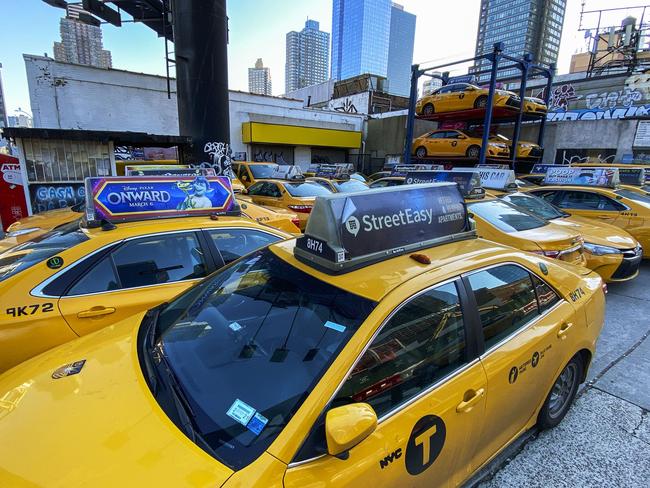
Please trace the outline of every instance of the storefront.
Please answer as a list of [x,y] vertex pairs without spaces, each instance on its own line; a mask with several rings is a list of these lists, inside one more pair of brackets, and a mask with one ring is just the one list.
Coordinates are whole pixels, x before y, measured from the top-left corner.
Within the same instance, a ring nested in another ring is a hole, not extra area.
[[13,140],[18,149],[21,174],[29,214],[37,213],[82,203],[85,197],[83,182],[86,177],[111,176],[119,174],[116,162],[115,151],[116,147],[172,147],[187,143],[187,138],[139,133],[25,128],[4,128],[3,132],[4,136]]

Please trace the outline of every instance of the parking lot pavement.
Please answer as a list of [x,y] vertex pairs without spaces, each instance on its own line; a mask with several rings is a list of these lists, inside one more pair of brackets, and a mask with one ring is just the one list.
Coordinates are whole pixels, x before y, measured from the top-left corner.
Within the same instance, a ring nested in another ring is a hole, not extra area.
[[650,262],[643,262],[640,276],[630,283],[610,284],[607,302],[606,322],[599,341],[587,382],[580,391],[575,405],[561,424],[554,429],[540,433],[532,432],[525,434],[493,462],[477,479],[474,485],[481,488],[548,487],[648,487],[650,480]]

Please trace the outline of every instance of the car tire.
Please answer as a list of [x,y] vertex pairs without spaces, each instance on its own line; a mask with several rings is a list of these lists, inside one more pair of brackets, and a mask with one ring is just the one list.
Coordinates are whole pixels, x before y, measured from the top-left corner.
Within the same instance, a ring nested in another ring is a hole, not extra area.
[[422,115],[429,116],[433,115],[435,112],[435,110],[433,104],[429,103],[428,103],[423,107],[422,111]]
[[474,103],[474,108],[477,109],[486,108],[487,106],[488,97],[484,95],[482,95],[477,98]]
[[427,155],[426,147],[420,146],[416,149],[415,154],[415,156],[420,159],[423,158],[425,158]]
[[537,424],[540,429],[548,429],[557,426],[564,418],[572,405],[583,376],[584,366],[581,356],[575,355],[564,368],[554,383],[539,413],[538,417]]
[[476,145],[473,145],[468,148],[466,152],[466,156],[471,159],[478,159],[480,155],[480,150],[481,150],[480,146]]

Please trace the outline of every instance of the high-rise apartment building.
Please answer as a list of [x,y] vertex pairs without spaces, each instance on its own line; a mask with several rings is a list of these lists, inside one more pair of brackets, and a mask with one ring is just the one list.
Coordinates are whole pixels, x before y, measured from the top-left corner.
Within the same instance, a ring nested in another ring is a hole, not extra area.
[[[546,64],[556,63],[558,55],[566,4],[566,0],[481,0],[481,6],[476,47],[476,55],[486,54],[492,51],[495,42],[505,42],[505,53],[517,57],[521,57],[526,53],[531,53],[534,62]],[[517,76],[521,72],[517,69],[513,68],[500,71],[499,78]],[[474,70],[484,70],[489,69],[490,63],[484,59],[475,64]],[[488,79],[490,74],[478,76],[480,80]]]
[[410,82],[411,68],[413,57],[416,17],[415,15],[405,11],[403,6],[393,3],[391,7],[390,35],[389,42],[387,71],[388,85],[388,92],[392,94],[404,96],[409,96],[410,90]]
[[84,11],[80,4],[68,4],[66,17],[60,19],[60,26],[61,42],[54,42],[54,56],[55,60],[63,62],[88,65],[104,68],[112,68],[112,59],[110,51],[103,49],[103,44],[101,27],[85,23],[79,20],[79,13]]
[[307,20],[304,27],[300,32],[290,31],[286,36],[285,93],[305,87],[321,83],[328,79],[329,69],[329,44],[330,34],[319,30],[319,22],[312,20]]
[[257,94],[268,95],[272,95],[272,87],[270,70],[268,67],[264,67],[262,59],[258,58],[253,68],[248,68],[248,80],[249,92]]
[[408,95],[408,86],[404,92],[404,79],[410,80],[410,67],[412,62],[415,25],[415,16],[404,11],[402,6],[394,4],[389,0],[333,0],[332,37],[332,65],[331,74],[333,79],[342,80],[363,74],[372,74],[388,79],[387,92]]

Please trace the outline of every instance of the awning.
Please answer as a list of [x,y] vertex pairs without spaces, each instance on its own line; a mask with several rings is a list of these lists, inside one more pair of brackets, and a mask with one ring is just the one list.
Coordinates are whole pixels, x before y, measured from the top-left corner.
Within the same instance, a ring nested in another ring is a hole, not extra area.
[[243,122],[242,127],[242,142],[248,144],[278,144],[294,146],[312,146],[346,148],[359,148],[361,144],[361,131],[356,131],[310,127],[252,122]]

